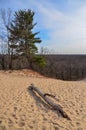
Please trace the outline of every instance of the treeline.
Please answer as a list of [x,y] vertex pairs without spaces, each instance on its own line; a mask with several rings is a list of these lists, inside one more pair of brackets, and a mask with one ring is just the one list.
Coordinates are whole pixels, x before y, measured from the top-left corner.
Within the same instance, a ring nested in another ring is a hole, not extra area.
[[36,66],[35,69],[40,72],[46,76],[58,79],[67,80],[80,80],[86,78],[86,55],[45,55],[46,62],[47,62],[46,66],[42,68],[42,69]]
[[[42,68],[46,65],[43,65],[43,61],[45,64],[45,58],[42,56],[37,54],[36,56],[35,54],[35,58],[37,55],[38,61],[39,62],[35,62],[33,61],[31,66],[29,65],[31,64],[28,64],[27,58],[25,56],[19,55],[20,56],[13,55],[12,58],[12,65],[11,63],[12,68],[10,69],[9,68],[9,55],[7,54],[3,54],[5,55],[0,54],[0,70],[11,70],[25,69],[33,69],[34,70],[35,69],[34,66],[37,66],[38,68]],[[41,57],[41,61],[40,59]],[[32,66],[32,68],[31,67]]]
[[[45,58],[46,64],[46,65],[42,67],[38,66],[36,63],[32,63],[33,67],[34,70],[37,71],[42,74],[48,77],[59,79],[66,80],[77,80],[84,79],[86,76],[86,55],[41,55]],[[13,69],[26,69],[26,68],[30,69],[30,66],[28,66],[28,63],[26,59],[24,58],[26,57],[21,56],[17,59],[14,59],[12,65]],[[8,57],[9,56],[5,55],[4,65],[5,69],[9,69],[8,65],[7,61],[8,63]],[[0,64],[0,69],[2,69],[2,64],[1,64],[3,61],[1,60],[2,55],[0,55]]]

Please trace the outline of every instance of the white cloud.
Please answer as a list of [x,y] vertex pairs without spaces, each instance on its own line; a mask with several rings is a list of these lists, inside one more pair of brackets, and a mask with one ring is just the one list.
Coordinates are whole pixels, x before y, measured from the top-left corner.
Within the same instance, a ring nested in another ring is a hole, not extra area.
[[43,6],[43,3],[38,6],[38,9],[41,14],[41,19],[39,18],[42,23],[43,27],[48,30],[49,30],[48,34],[50,37],[50,39],[46,41],[42,41],[49,47],[47,48],[52,48],[56,50],[57,48],[57,52],[62,53],[78,53],[76,54],[83,53],[81,54],[85,53],[86,55],[86,6],[80,6],[82,7],[77,9],[74,14],[69,15],[66,13],[64,13],[62,12],[50,5],[50,8],[47,2],[46,6]]

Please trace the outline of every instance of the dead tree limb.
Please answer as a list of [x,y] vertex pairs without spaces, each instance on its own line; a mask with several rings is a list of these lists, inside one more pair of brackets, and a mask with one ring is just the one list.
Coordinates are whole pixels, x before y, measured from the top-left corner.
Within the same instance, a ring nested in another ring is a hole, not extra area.
[[59,101],[59,100],[56,96],[51,94],[45,93],[44,96],[49,96],[53,98],[57,101]]
[[67,115],[65,111],[63,111],[62,107],[59,105],[52,102],[47,96],[50,96],[54,98],[56,97],[50,94],[46,93],[45,94],[32,84],[31,85],[29,88],[29,90],[33,91],[39,94],[40,96],[40,98],[41,96],[43,100],[52,108],[58,112],[63,116],[61,117],[68,118],[66,119],[71,120],[69,116]]

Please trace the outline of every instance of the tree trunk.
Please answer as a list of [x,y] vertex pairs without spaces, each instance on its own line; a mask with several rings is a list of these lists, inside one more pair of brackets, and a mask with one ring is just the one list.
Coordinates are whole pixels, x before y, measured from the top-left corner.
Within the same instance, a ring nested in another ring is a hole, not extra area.
[[13,65],[12,67],[13,59],[13,49],[12,47],[11,54],[9,56],[9,69],[11,69],[12,71]]
[[31,69],[33,70],[33,62],[31,61],[29,62],[30,68]]
[[3,53],[2,58],[2,69],[5,70],[5,57]]
[[33,70],[33,63],[31,57],[31,56],[26,55],[28,56],[26,56],[28,63],[28,68]]
[[12,58],[10,58],[9,69],[13,70],[12,69]]

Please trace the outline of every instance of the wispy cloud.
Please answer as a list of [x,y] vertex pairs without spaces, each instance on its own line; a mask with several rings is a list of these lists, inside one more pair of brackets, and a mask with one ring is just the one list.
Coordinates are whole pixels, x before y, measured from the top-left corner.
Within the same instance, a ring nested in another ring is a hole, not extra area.
[[76,12],[70,15],[64,12],[60,11],[56,8],[55,7],[50,5],[50,8],[48,4],[48,2],[44,7],[41,3],[39,7],[38,5],[38,9],[41,14],[42,19],[41,22],[42,22],[45,29],[50,30],[48,31],[49,39],[47,41],[43,41],[49,48],[53,48],[54,49],[58,51],[56,52],[63,53],[86,53],[86,6],[84,5],[79,8],[76,10],[74,11]]
[[[39,2],[39,0],[30,0],[14,1],[14,0],[10,2],[10,6],[14,9],[25,9],[29,8],[35,11],[36,12],[35,17],[35,22],[37,22],[36,31],[40,31],[40,35],[42,39],[42,45],[40,46],[46,46],[51,49],[55,50],[60,53],[79,53],[86,54],[86,1],[84,0],[65,0],[65,2],[64,2],[57,0],[54,2],[51,0],[47,0],[42,1],[42,0]],[[7,7],[9,7],[8,4]]]

